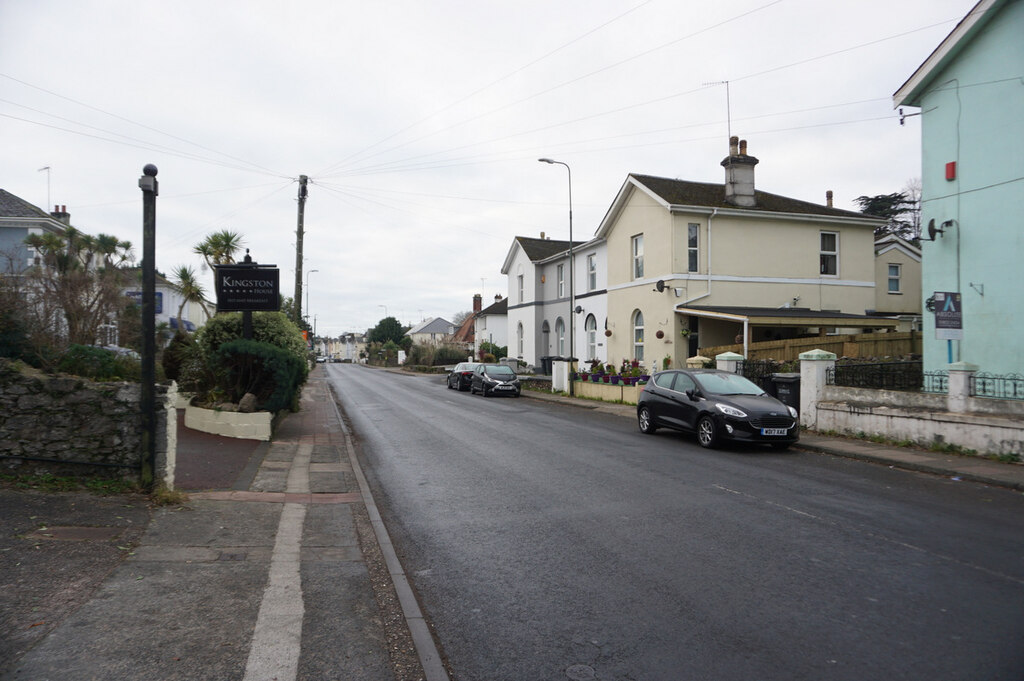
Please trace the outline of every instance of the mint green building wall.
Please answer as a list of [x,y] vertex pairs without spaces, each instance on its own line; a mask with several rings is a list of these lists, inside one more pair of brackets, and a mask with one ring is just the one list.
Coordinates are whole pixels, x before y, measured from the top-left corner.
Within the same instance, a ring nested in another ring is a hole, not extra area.
[[[935,241],[922,241],[924,299],[936,291],[960,291],[963,305],[963,341],[952,341],[952,360],[977,364],[982,372],[1024,374],[1024,0],[1006,2],[991,21],[961,45],[962,51],[930,81],[919,102],[922,114],[922,224],[925,240],[930,220],[937,226],[953,221]],[[944,370],[949,362],[947,341],[935,339],[935,316],[925,310],[923,340],[925,371]],[[956,180],[946,180],[946,163],[956,161]]]

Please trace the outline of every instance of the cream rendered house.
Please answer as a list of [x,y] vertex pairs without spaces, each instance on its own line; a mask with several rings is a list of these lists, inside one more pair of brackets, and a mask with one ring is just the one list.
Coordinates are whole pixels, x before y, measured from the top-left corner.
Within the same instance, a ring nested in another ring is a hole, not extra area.
[[827,333],[837,329],[880,329],[896,327],[896,321],[865,314],[876,306],[875,286],[874,229],[882,222],[866,215],[754,190],[754,168],[759,160],[747,154],[746,142],[730,139],[730,153],[721,164],[725,170],[724,184],[690,182],[633,174],[627,178],[595,235],[607,242],[608,361],[616,364],[625,359],[639,359],[649,369],[681,365],[702,347]]
[[909,242],[897,236],[890,234],[875,240],[875,314],[896,317],[901,321],[900,330],[920,330],[922,319],[922,261],[921,250]]

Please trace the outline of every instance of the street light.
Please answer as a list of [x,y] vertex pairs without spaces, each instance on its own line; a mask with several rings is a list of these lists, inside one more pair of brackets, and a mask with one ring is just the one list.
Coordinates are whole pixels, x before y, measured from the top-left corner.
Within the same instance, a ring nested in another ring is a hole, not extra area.
[[562,165],[567,169],[568,175],[569,230],[569,286],[570,290],[569,301],[569,372],[568,391],[570,396],[574,396],[574,383],[571,378],[575,360],[574,343],[574,311],[575,307],[573,239],[572,228],[572,198],[571,167],[566,163],[548,158],[539,158],[539,162]]
[[306,272],[306,292],[307,296],[306,307],[306,315],[307,319],[309,315],[309,275],[315,272],[319,272],[319,269],[313,269]]

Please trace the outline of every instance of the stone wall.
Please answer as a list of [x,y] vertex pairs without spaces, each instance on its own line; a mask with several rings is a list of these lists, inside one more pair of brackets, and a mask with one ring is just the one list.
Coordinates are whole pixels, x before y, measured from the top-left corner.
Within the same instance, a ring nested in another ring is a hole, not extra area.
[[[139,384],[123,382],[95,382],[75,376],[46,374],[0,358],[0,470],[32,474],[46,472],[63,475],[94,473],[136,478],[140,475],[142,438]],[[176,385],[158,386],[156,392],[157,416],[157,480],[173,481],[173,472],[177,422],[175,413]]]

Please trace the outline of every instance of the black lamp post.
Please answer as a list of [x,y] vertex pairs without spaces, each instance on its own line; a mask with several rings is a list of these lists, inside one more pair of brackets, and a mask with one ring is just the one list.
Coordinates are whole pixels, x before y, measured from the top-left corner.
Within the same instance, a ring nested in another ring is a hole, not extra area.
[[569,350],[568,391],[570,396],[574,396],[574,383],[571,379],[575,364],[574,339],[575,290],[574,285],[574,263],[572,221],[572,196],[571,167],[566,163],[548,158],[539,158],[539,162],[562,165],[567,169],[568,175],[569,228],[569,318]]

